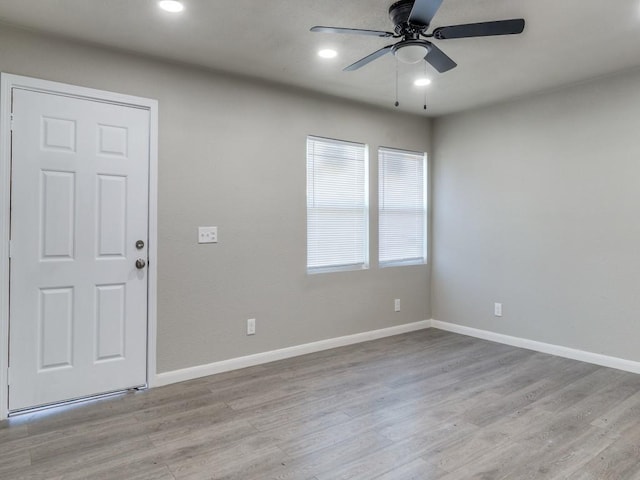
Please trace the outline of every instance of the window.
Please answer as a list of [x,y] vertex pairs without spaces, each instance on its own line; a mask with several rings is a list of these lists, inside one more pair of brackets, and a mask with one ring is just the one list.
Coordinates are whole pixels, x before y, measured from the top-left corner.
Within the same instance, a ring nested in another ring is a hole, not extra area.
[[426,229],[427,215],[426,192],[426,154],[385,148],[380,148],[378,153],[379,163],[379,262],[381,266],[422,264],[426,263]]
[[331,271],[365,269],[368,265],[368,154],[367,145],[315,137],[307,137],[307,272],[312,273]]

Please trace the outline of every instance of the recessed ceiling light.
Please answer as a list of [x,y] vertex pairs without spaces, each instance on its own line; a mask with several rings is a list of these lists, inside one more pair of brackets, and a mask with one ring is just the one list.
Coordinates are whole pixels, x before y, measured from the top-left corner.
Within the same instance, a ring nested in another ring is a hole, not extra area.
[[184,10],[184,5],[180,1],[174,0],[162,0],[158,2],[160,8],[168,12],[174,13],[178,13]]
[[337,51],[336,51],[332,49],[323,49],[318,52],[319,56],[323,58],[328,59],[335,58],[337,55]]
[[422,77],[424,78],[419,78],[414,81],[414,85],[417,86],[421,87],[430,85],[432,83],[430,79],[428,78],[426,78]]

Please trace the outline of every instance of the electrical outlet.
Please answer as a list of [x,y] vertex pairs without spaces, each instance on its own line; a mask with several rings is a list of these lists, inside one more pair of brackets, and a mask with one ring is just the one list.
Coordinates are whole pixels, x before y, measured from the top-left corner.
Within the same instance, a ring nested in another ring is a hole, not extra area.
[[209,243],[218,243],[217,226],[212,226],[210,227],[198,227],[198,243],[202,244]]
[[254,335],[256,332],[256,319],[248,319],[247,322],[247,335]]
[[494,315],[497,317],[502,317],[502,303],[494,303]]
[[399,299],[395,299],[394,302],[394,311],[396,312],[400,312],[401,310],[401,300]]

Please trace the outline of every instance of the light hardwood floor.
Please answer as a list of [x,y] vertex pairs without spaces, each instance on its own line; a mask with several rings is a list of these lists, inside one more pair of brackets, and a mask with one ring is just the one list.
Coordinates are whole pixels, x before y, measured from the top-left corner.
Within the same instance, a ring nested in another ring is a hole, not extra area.
[[374,480],[559,479],[640,479],[640,376],[436,330],[425,330],[142,392],[132,393],[88,404],[13,418],[0,424],[0,479],[93,479],[159,480],[184,479]]

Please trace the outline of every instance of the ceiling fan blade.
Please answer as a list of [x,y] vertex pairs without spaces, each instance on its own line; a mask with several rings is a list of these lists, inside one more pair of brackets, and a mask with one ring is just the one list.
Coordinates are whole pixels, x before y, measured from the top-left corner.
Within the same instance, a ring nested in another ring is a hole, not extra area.
[[430,64],[440,73],[444,73],[456,67],[458,65],[454,61],[441,50],[437,47],[430,42],[429,49],[429,53],[425,56],[425,60]]
[[391,37],[395,35],[391,32],[361,29],[357,29],[334,27],[319,26],[315,26],[310,29],[311,32],[329,33],[344,34],[351,34],[372,36],[381,37]]
[[408,21],[410,24],[424,26],[428,26],[431,22],[436,13],[444,0],[415,0],[412,10],[409,16]]
[[502,35],[519,34],[523,32],[525,24],[525,19],[513,19],[511,20],[495,21],[478,23],[461,25],[442,27],[435,29],[432,34],[435,39],[451,39]]
[[393,45],[388,45],[373,53],[344,68],[343,71],[353,71],[358,69],[366,65],[380,57],[388,53],[393,49]]

